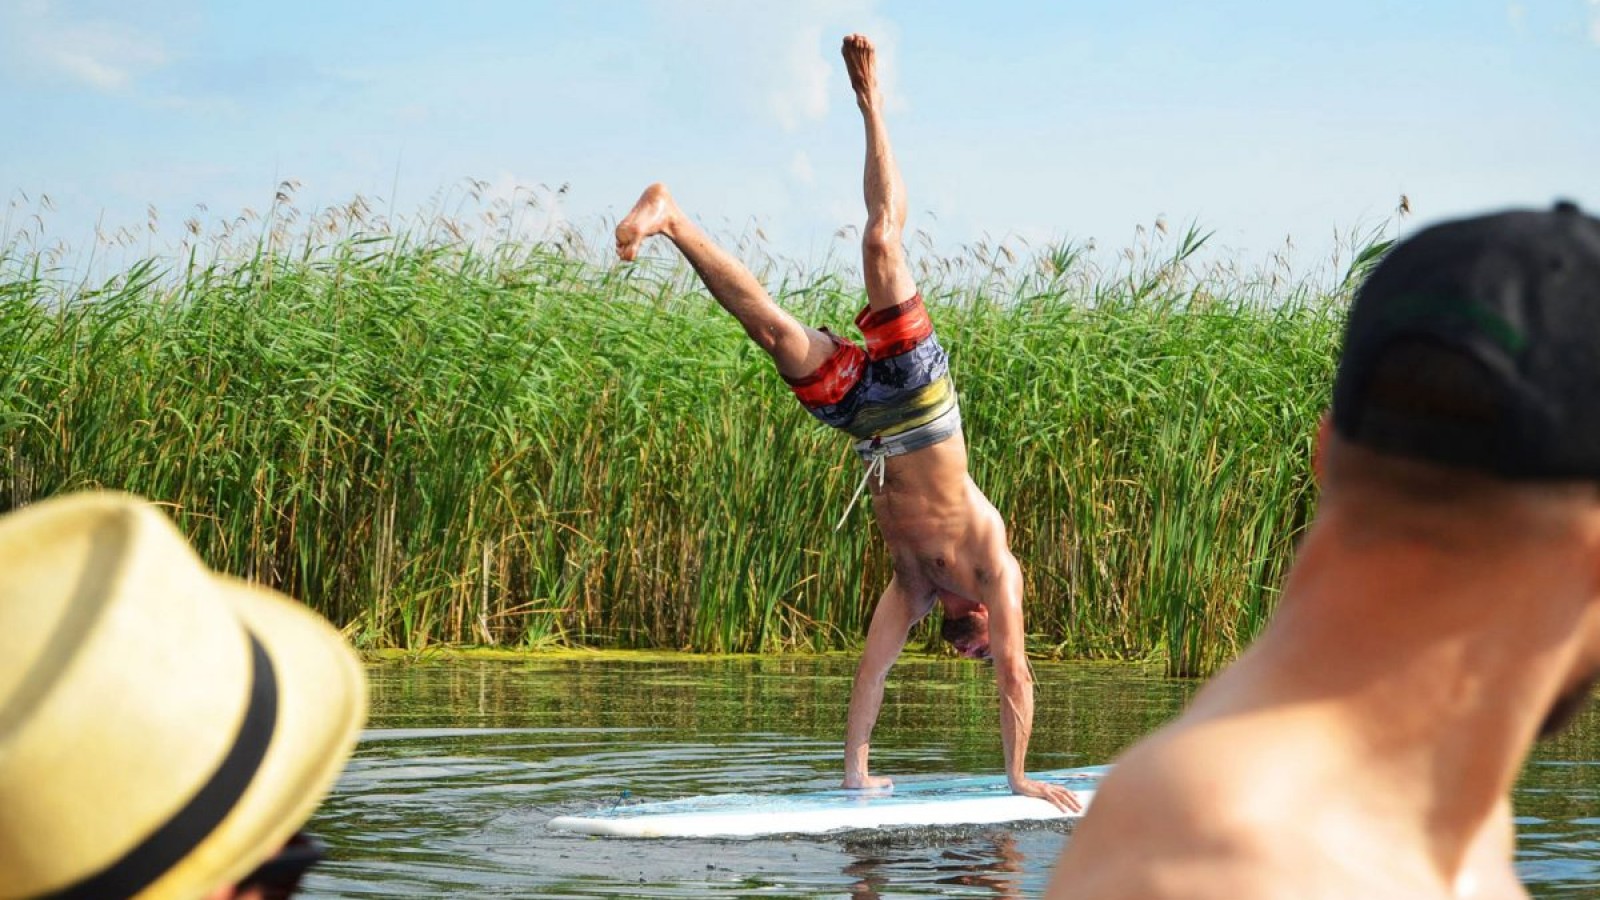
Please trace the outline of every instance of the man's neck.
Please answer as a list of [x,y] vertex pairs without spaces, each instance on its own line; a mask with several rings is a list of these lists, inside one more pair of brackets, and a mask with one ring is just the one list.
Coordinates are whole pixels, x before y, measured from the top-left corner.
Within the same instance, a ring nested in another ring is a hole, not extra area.
[[1352,802],[1384,811],[1389,825],[1412,830],[1443,872],[1457,872],[1479,833],[1503,805],[1545,711],[1574,665],[1574,636],[1583,607],[1578,576],[1559,558],[1541,558],[1535,544],[1478,548],[1437,545],[1403,538],[1376,541],[1325,509],[1315,530],[1306,537],[1273,624],[1240,661],[1197,698],[1192,711],[1202,720],[1249,711],[1289,711],[1314,718],[1329,739],[1318,747],[1319,765],[1348,770]]

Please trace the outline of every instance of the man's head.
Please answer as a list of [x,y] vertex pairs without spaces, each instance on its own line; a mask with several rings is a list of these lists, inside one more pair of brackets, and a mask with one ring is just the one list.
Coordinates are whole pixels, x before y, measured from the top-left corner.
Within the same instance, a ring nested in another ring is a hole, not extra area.
[[1444,223],[1422,231],[1393,248],[1364,285],[1350,311],[1334,388],[1332,419],[1338,434],[1352,442],[1389,455],[1481,472],[1513,482],[1600,481],[1600,221],[1562,203],[1552,212],[1511,212]]
[[973,604],[970,610],[954,615],[947,610],[941,625],[941,637],[952,645],[953,649],[961,656],[974,659],[987,660],[991,657],[989,642],[988,617],[986,608]]
[[[1351,310],[1335,383],[1331,421],[1335,435],[1326,440],[1319,469],[1330,489],[1357,488],[1368,501],[1362,519],[1371,528],[1388,519],[1404,523],[1409,536],[1474,529],[1499,541],[1538,543],[1545,534],[1580,534],[1600,518],[1600,221],[1563,202],[1550,212],[1510,212],[1449,222],[1423,230],[1392,249],[1361,289]],[[1583,705],[1596,672],[1580,660],[1546,716],[1544,731],[1555,730]],[[1594,578],[1598,563],[1571,567],[1574,579]]]
[[239,896],[282,896],[316,855],[316,846],[294,837],[344,766],[365,715],[365,684],[359,661],[327,622],[285,596],[209,571],[170,521],[155,506],[126,495],[89,492],[42,501],[0,518],[0,797],[0,864],[6,896],[207,896],[237,885]]

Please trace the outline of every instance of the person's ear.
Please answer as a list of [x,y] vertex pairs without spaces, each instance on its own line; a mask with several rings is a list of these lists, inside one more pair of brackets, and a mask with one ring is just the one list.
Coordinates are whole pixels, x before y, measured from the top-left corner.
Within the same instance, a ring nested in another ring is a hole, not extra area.
[[1587,558],[1588,583],[1585,587],[1587,603],[1576,626],[1573,630],[1579,641],[1581,658],[1579,665],[1587,662],[1600,671],[1600,500],[1590,501],[1589,508],[1578,514],[1583,517],[1584,551]]
[[1320,488],[1324,481],[1324,474],[1322,462],[1327,443],[1332,437],[1332,427],[1331,413],[1325,411],[1320,419],[1312,450],[1311,467],[1315,483]]
[[1591,501],[1582,513],[1585,538],[1584,544],[1589,564],[1590,580],[1588,588],[1590,609],[1585,619],[1596,621],[1596,643],[1600,645],[1600,498]]

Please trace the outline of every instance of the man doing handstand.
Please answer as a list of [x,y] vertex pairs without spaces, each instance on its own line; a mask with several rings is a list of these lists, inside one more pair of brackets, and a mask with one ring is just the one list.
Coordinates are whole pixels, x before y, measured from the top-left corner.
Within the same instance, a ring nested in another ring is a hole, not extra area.
[[865,339],[864,348],[824,330],[807,327],[777,305],[745,267],[714,243],[682,213],[663,184],[651,185],[616,230],[618,254],[632,261],[646,238],[662,234],[676,245],[716,299],[771,358],[802,404],[822,422],[851,434],[868,470],[873,509],[891,556],[893,576],[874,610],[852,691],[847,720],[844,787],[887,787],[891,779],[869,774],[869,740],[881,707],[886,676],[915,626],[940,602],[944,610],[943,636],[965,657],[992,659],[1002,706],[1001,727],[1009,785],[1016,794],[1040,797],[1065,810],[1079,810],[1079,800],[1065,788],[1027,778],[1024,763],[1033,717],[1033,682],[1024,647],[1020,567],[1009,550],[1002,518],[969,476],[958,404],[946,359],[906,262],[901,238],[907,215],[906,192],[890,148],[876,75],[874,47],[864,35],[850,35],[841,49],[867,134],[864,191],[868,215],[861,248],[868,305],[855,320]]

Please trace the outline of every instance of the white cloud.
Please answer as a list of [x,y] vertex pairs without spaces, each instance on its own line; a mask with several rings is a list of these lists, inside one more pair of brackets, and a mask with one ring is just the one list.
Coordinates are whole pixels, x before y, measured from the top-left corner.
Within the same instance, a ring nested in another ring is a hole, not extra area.
[[815,183],[815,173],[809,155],[803,150],[799,150],[794,154],[789,169],[791,176],[802,185],[810,186]]
[[804,121],[819,121],[826,115],[829,105],[828,78],[830,70],[826,62],[816,50],[821,43],[821,26],[814,26],[795,31],[781,48],[782,61],[775,71],[783,76],[786,83],[775,84],[768,92],[768,108],[786,131],[796,131]]
[[839,46],[843,35],[857,31],[870,35],[879,49],[879,73],[886,103],[894,110],[906,105],[897,88],[894,65],[896,30],[888,19],[877,12],[878,0],[816,0],[799,4],[782,0],[711,0],[690,4],[669,0],[658,0],[656,6],[664,27],[672,31],[682,53],[695,60],[710,82],[734,86],[751,108],[789,133],[826,117],[833,99],[849,96]]
[[0,6],[0,30],[8,34],[4,43],[13,61],[31,70],[64,77],[98,91],[111,93],[127,91],[139,77],[167,65],[170,56],[159,38],[127,24],[104,18],[85,18],[61,9],[52,0],[29,0],[25,2]]
[[393,116],[395,121],[401,125],[412,126],[427,124],[434,116],[434,111],[427,103],[413,102],[401,106],[394,110]]
[[161,67],[167,63],[169,57],[158,41],[131,29],[108,22],[91,22],[78,25],[64,25],[54,32],[52,42],[41,48],[47,59],[59,69],[100,90],[113,91],[125,89],[138,74]]
[[1520,33],[1525,29],[1527,12],[1526,8],[1521,2],[1514,2],[1507,5],[1507,17],[1509,22],[1514,30]]
[[1508,0],[1506,11],[1508,21],[1513,31],[1519,34],[1527,34],[1531,20],[1537,32],[1541,14],[1544,18],[1544,32],[1554,31],[1563,40],[1570,40],[1575,31],[1581,35],[1580,40],[1586,40],[1600,47],[1600,0],[1580,0],[1567,8],[1574,6],[1586,8],[1586,12],[1580,12],[1576,21],[1567,13],[1568,18],[1549,19],[1550,11],[1535,4],[1530,16],[1530,5],[1523,0]]

